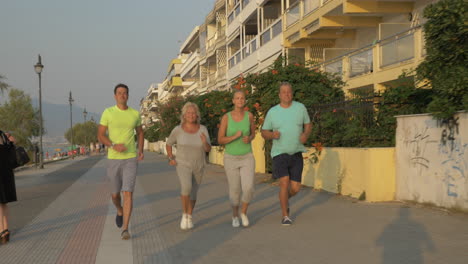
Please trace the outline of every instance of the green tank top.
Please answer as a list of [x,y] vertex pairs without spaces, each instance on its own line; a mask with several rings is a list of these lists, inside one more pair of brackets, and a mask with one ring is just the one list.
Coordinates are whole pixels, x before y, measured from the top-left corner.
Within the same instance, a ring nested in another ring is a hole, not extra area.
[[243,120],[237,122],[232,119],[231,112],[227,113],[228,119],[227,129],[226,132],[226,136],[230,137],[236,134],[236,132],[240,130],[242,132],[242,136],[233,141],[225,145],[225,150],[227,154],[234,155],[243,155],[252,152],[250,143],[247,144],[242,141],[242,137],[250,135],[250,131],[249,112],[245,111]]

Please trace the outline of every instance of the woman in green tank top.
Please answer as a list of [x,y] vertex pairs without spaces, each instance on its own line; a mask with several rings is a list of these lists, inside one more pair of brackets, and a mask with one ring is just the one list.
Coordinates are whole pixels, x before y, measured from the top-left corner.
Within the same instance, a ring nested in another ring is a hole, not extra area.
[[233,211],[232,223],[233,227],[240,227],[239,212],[239,206],[242,201],[242,205],[240,217],[242,221],[242,225],[245,227],[249,226],[249,221],[246,214],[248,207],[253,195],[254,187],[255,160],[252,151],[251,142],[254,138],[256,128],[252,114],[244,109],[246,100],[244,92],[238,91],[233,94],[234,109],[223,116],[221,122],[218,134],[218,144],[225,144],[224,165],[229,187],[229,196]]

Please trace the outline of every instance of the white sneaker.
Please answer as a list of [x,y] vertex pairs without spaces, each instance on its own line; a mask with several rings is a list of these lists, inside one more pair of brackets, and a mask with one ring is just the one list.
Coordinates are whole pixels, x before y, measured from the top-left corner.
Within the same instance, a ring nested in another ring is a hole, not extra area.
[[180,228],[183,230],[189,229],[188,228],[187,214],[186,216],[185,212],[182,216],[182,218],[180,224]]
[[232,226],[235,227],[239,227],[240,225],[239,218],[237,217],[233,217],[232,220]]
[[187,229],[192,229],[194,227],[192,219],[192,215],[187,214]]
[[240,217],[241,215],[242,224],[244,227],[248,227],[249,225],[249,220],[247,216],[246,215],[246,214],[241,213]]

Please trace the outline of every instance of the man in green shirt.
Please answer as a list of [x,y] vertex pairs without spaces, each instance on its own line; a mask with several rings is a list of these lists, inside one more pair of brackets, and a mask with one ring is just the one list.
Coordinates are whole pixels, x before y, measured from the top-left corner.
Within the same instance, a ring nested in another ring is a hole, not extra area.
[[292,221],[289,216],[289,198],[295,195],[299,192],[301,186],[303,166],[303,161],[302,152],[306,152],[304,145],[308,138],[311,132],[311,125],[309,116],[304,105],[293,100],[293,93],[291,85],[287,82],[280,84],[279,93],[280,103],[269,110],[262,127],[262,136],[267,140],[273,140],[273,144],[271,154],[273,161],[273,177],[280,180],[280,190],[279,197],[282,210],[282,225],[291,225]]
[[[98,130],[98,140],[108,147],[108,157],[107,174],[111,183],[112,200],[117,210],[116,223],[117,227],[122,228],[121,238],[126,240],[130,238],[128,229],[133,203],[133,193],[135,184],[137,169],[137,161],[141,161],[144,157],[143,150],[144,138],[140,115],[138,111],[132,108],[127,105],[129,89],[125,84],[118,84],[114,89],[114,97],[117,104],[104,110]],[[136,152],[135,138],[135,130],[138,137],[138,156]],[[122,192],[124,205],[122,207],[120,191]],[[108,137],[105,133],[108,132]]]

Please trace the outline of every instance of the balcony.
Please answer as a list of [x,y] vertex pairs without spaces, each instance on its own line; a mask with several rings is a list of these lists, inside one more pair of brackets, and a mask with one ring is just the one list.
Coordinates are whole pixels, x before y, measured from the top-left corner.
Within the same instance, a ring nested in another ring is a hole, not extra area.
[[181,87],[183,83],[182,80],[182,78],[177,76],[173,76],[175,77],[170,78],[170,80],[168,84],[169,88],[169,90],[171,90],[175,87]]
[[297,22],[301,17],[301,12],[302,2],[298,2],[296,3],[286,10],[285,14],[286,22],[286,27],[288,27],[293,24]]
[[384,67],[398,63],[413,59],[414,57],[414,32],[407,32],[406,34],[398,35],[382,41],[380,45],[380,52],[381,56],[380,60],[381,62],[380,67]]
[[270,27],[269,27],[249,41],[239,50],[230,57],[228,61],[228,69],[227,76],[228,80],[231,79],[263,62],[269,66],[267,60],[276,54],[280,53],[282,50],[281,42],[282,30],[282,19],[280,18],[271,23]]
[[402,70],[416,67],[419,62],[423,59],[423,45],[422,41],[415,41],[423,38],[421,26],[417,26],[378,41],[374,44],[369,45],[356,49],[334,58],[328,59],[324,62],[318,65],[323,71],[339,74],[351,86],[355,86],[354,83],[362,83],[366,85],[377,83],[381,83],[396,79],[401,74]]
[[157,103],[155,102],[151,102],[153,103],[149,104],[149,109],[147,110],[152,111],[153,111],[157,109]]
[[228,18],[226,35],[229,36],[240,27],[241,24],[245,22],[245,21],[250,15],[256,11],[257,7],[257,1],[255,0],[242,0],[236,5],[228,15]]
[[181,76],[185,76],[186,75],[197,65],[198,65],[200,57],[200,53],[198,51],[191,53],[182,66],[181,71]]

